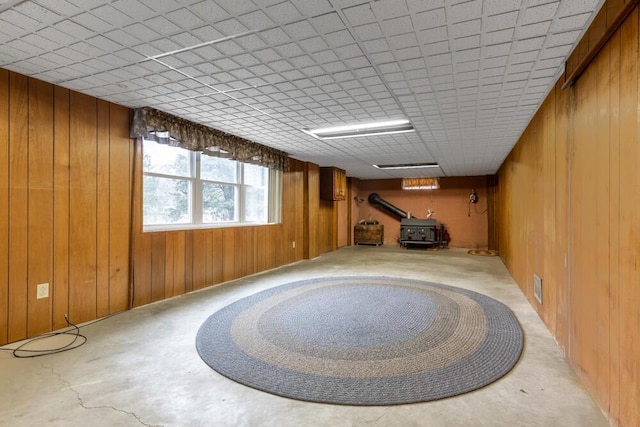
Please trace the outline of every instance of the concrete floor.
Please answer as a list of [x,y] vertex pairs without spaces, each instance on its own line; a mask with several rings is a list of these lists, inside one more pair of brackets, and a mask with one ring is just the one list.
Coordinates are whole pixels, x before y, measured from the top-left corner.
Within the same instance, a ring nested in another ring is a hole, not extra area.
[[[608,426],[607,421],[572,370],[550,334],[509,275],[498,257],[472,256],[461,250],[430,251],[383,246],[379,247],[360,246],[344,248],[320,257],[129,311],[83,327],[81,332],[89,338],[85,345],[69,352],[32,359],[15,359],[6,351],[0,352],[0,425],[23,426],[227,426]],[[480,390],[440,401],[387,407],[357,407],[310,403],[282,398],[246,387],[221,376],[203,363],[197,354],[194,343],[197,330],[210,314],[230,303],[264,289],[304,278],[336,275],[384,275],[432,281],[474,290],[502,301],[514,311],[525,332],[525,347],[520,361],[507,376]]]

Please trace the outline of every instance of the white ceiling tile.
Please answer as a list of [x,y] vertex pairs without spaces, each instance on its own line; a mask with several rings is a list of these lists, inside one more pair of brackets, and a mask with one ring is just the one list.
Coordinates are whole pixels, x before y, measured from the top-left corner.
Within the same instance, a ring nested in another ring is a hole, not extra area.
[[582,30],[584,26],[588,21],[591,17],[591,13],[583,13],[576,15],[564,16],[556,20],[551,27],[549,31],[556,32],[563,32],[573,30]]
[[337,13],[333,12],[327,14],[315,17],[309,20],[310,22],[317,31],[324,34],[327,34],[344,29],[345,25],[340,18]]
[[185,8],[182,8],[177,10],[170,12],[165,15],[169,20],[181,28],[185,29],[192,28],[200,26],[206,22],[202,18],[197,15],[191,11]]
[[454,24],[458,23],[472,20],[477,17],[482,15],[483,2],[480,0],[470,0],[450,6],[447,10],[447,17],[450,22]]
[[596,13],[596,8],[600,2],[600,0],[577,0],[568,2],[564,1],[561,1],[559,6],[558,13],[561,16],[576,15],[586,13]]
[[479,48],[481,45],[480,39],[480,35],[475,35],[471,36],[465,37],[455,39],[450,42],[451,50],[456,51],[467,50],[475,48]]
[[510,28],[491,32],[484,33],[482,36],[482,43],[485,45],[490,45],[501,44],[509,42],[513,40],[514,29]]
[[[546,93],[560,75],[564,60],[591,16],[597,0],[556,1],[552,0],[428,0],[343,0],[332,2],[325,0],[42,0],[23,2],[0,15],[0,65],[128,106],[150,105],[295,153],[300,159],[344,167],[352,174],[394,176],[373,169],[369,164],[379,158],[436,159],[448,174],[492,173],[506,155]],[[337,151],[332,145],[318,143],[300,132],[299,127],[391,117],[409,117],[417,128],[416,134],[363,139]],[[214,95],[214,91],[227,91],[227,95]],[[370,154],[371,162],[361,161]],[[154,61],[144,58],[159,55]]]
[[519,53],[513,53],[510,57],[510,63],[512,64],[516,64],[535,61],[538,56],[539,52],[534,50],[535,51],[531,51]]
[[526,8],[522,14],[521,19],[521,25],[527,25],[532,23],[548,21],[552,20],[556,14],[558,8],[559,2],[552,2],[544,4],[538,5],[533,5]]
[[151,18],[155,13],[154,11],[139,1],[137,0],[117,0],[110,5],[125,15],[134,18],[138,20],[145,20]]
[[75,40],[83,39],[95,34],[95,33],[85,27],[70,20],[65,20],[60,22],[53,25],[53,29],[54,28],[61,32],[66,34],[70,37]]
[[286,25],[282,28],[294,39],[299,40],[315,36],[316,32],[309,22],[304,20],[290,24]]
[[521,9],[520,8],[521,4],[521,0],[486,0],[483,6],[484,12],[488,15],[494,15]]
[[392,49],[401,49],[414,46],[417,46],[418,42],[416,37],[414,33],[408,33],[406,34],[391,36],[389,39],[389,44]]
[[518,40],[512,43],[514,53],[531,51],[538,50],[542,47],[545,40],[544,36],[540,37],[532,38],[522,40]]
[[450,33],[451,37],[456,38],[460,38],[469,36],[474,35],[479,35],[481,28],[481,19],[475,19],[467,21],[456,23],[450,25]]
[[448,53],[450,51],[449,46],[449,40],[445,40],[440,42],[434,43],[426,44],[422,46],[422,51],[426,57],[430,57]]
[[424,44],[428,45],[439,42],[449,40],[449,35],[448,30],[446,26],[442,26],[440,27],[436,27],[429,29],[420,31],[418,34],[419,40]]
[[382,38],[384,34],[383,35],[382,29],[378,23],[375,22],[373,23],[359,26],[354,29],[356,33],[360,40],[365,41]]
[[349,22],[353,26],[357,26],[370,23],[376,21],[376,17],[370,5],[368,4],[364,4],[356,6],[342,9],[345,15]]
[[[48,9],[57,13],[64,16],[70,16],[78,13],[82,10],[78,6],[69,2],[65,0],[38,0],[37,2]],[[119,0],[122,1],[126,0]]]
[[[155,11],[159,13],[165,13],[178,8],[181,5],[174,0],[139,0],[143,3],[148,7]],[[99,1],[93,0],[97,3],[104,3]],[[84,0],[80,0],[81,3]]]
[[254,9],[255,7],[254,3],[250,0],[216,0],[216,3],[221,6],[224,10],[233,15],[241,14],[245,13]]
[[123,28],[124,31],[139,41],[147,41],[152,40],[160,36],[160,33],[147,26],[143,24],[138,23],[138,24],[131,25]]
[[417,13],[413,21],[416,30],[423,30],[441,26],[446,22],[445,7],[434,9],[428,11]]
[[29,17],[37,21],[41,24],[51,24],[61,19],[60,15],[52,10],[41,6],[31,1],[26,1],[28,2],[23,2],[16,5],[14,9]]
[[311,1],[307,0],[291,0],[294,6],[303,14],[307,16],[315,16],[321,14],[327,13],[333,9],[331,3],[327,0],[315,0]]
[[87,12],[76,16],[72,18],[74,22],[83,26],[88,29],[93,33],[109,31],[112,28],[111,25],[92,13]]
[[474,49],[469,49],[458,51],[454,51],[452,54],[454,63],[458,63],[470,61],[475,61],[479,60],[481,52],[481,48],[472,48]]
[[96,8],[92,10],[93,14],[100,17],[103,20],[119,27],[130,24],[134,22],[134,18],[140,19],[134,15],[134,17],[128,15],[111,5],[107,4]]
[[546,21],[544,22],[539,22],[521,26],[516,31],[514,36],[519,39],[525,39],[537,37],[541,36],[545,36],[549,31],[550,26],[552,21]]
[[552,34],[548,36],[547,46],[550,47],[567,45],[571,45],[573,42],[579,35],[582,31],[577,30],[575,31],[570,31],[562,33]]
[[371,3],[371,7],[374,13],[379,20],[386,19],[390,19],[398,17],[407,15],[409,11],[407,7],[406,1],[402,0],[389,0],[381,2],[375,2]]
[[342,46],[353,43],[356,41],[348,30],[341,30],[332,33],[326,34],[325,37],[330,46],[337,47]]
[[23,13],[21,13],[13,9],[9,9],[4,11],[0,12],[0,20],[5,21],[16,27],[20,28],[24,30],[30,30],[34,29],[40,25],[40,22]]
[[116,29],[111,31],[104,33],[104,37],[109,39],[118,44],[126,46],[133,46],[139,43],[139,39],[124,31],[120,29]]
[[385,33],[389,36],[400,35],[409,33],[413,34],[413,23],[409,15],[383,21],[381,26]]
[[511,28],[515,28],[519,14],[519,10],[512,10],[514,11],[489,16],[483,19],[483,30],[489,32]]

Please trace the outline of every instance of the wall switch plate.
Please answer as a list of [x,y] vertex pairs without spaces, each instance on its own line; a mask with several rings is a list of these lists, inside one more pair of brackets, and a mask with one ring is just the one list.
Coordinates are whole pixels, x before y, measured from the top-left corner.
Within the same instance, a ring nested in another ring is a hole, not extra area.
[[542,280],[538,275],[534,273],[534,279],[533,277],[534,287],[534,296],[539,303],[542,304]]
[[37,285],[37,299],[41,299],[50,297],[49,296],[49,283],[43,283]]
[[292,243],[292,248],[295,249],[296,247],[296,243],[294,240]]

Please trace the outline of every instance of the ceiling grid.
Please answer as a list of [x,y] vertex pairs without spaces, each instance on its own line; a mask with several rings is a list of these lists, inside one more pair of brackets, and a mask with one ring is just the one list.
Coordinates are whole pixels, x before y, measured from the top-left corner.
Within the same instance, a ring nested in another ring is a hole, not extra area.
[[[351,176],[366,179],[376,178],[491,174],[496,171],[563,70],[564,61],[601,5],[602,0],[207,0],[14,0],[0,4],[0,67],[14,71],[133,108],[146,105],[286,151],[294,157],[324,166],[340,166]],[[405,117],[415,125],[415,133],[320,141],[304,133],[300,129]],[[442,169],[383,170],[372,168],[372,164],[427,162],[437,161]]]

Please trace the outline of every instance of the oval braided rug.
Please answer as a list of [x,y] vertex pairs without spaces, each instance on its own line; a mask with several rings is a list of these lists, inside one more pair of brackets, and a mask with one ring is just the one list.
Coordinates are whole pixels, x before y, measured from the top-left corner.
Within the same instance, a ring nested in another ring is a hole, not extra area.
[[263,291],[235,302],[210,316],[199,329],[196,339],[197,350],[206,364],[226,377],[259,390],[299,400],[350,405],[385,405],[427,401],[456,395],[478,389],[505,375],[518,361],[523,345],[523,334],[514,314],[504,304],[476,292],[435,283],[388,277],[332,277],[298,281]]

